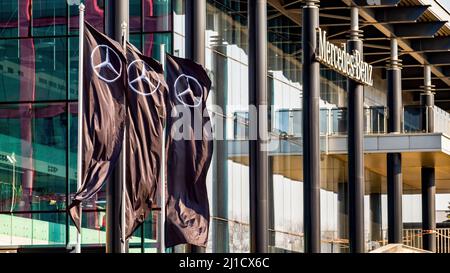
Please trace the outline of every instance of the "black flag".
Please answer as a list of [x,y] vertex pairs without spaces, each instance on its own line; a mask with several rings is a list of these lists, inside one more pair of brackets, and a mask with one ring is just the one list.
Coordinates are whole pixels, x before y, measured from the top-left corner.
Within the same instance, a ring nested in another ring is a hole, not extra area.
[[83,126],[82,171],[81,175],[82,182],[81,187],[77,192],[69,208],[70,215],[77,228],[80,229],[80,223],[79,207],[81,202],[90,198],[98,192],[113,169],[119,157],[122,146],[125,113],[124,102],[126,60],[120,44],[97,31],[85,21],[84,28],[83,77],[83,91],[83,109],[82,122]]
[[129,238],[145,219],[151,210],[151,206],[155,201],[157,185],[160,185],[160,173],[162,161],[162,140],[164,136],[163,127],[166,117],[166,108],[165,103],[168,93],[161,64],[149,57],[144,56],[137,48],[127,43],[127,73],[128,87],[126,109],[127,107],[127,140],[126,187],[125,192],[126,238]]
[[167,65],[167,82],[169,89],[168,115],[167,126],[168,133],[167,174],[167,188],[165,238],[166,248],[185,243],[206,247],[208,238],[210,214],[206,183],[206,178],[213,151],[213,142],[209,116],[206,110],[206,102],[211,86],[211,82],[204,68],[200,65],[192,61],[172,56],[167,53],[166,57]]

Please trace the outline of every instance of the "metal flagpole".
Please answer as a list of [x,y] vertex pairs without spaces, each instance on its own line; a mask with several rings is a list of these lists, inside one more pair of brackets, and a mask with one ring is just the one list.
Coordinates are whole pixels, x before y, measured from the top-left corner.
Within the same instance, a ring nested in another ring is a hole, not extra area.
[[[165,253],[165,198],[166,200],[165,191],[166,186],[165,179],[165,148],[166,126],[166,120],[164,120],[163,125],[162,149],[161,158],[162,162],[160,172],[161,179],[160,177],[161,184],[160,191],[161,189],[160,196],[160,220],[159,237],[160,241],[159,246],[159,253]],[[165,44],[160,44],[160,60],[164,72],[165,70]]]
[[[77,171],[77,190],[81,189],[82,179],[82,138],[83,124],[82,120],[83,114],[83,64],[84,42],[84,18],[85,6],[81,3],[79,6],[79,64],[78,87],[78,130]],[[80,230],[77,234],[75,252],[77,253],[81,253],[81,238],[82,206],[80,202],[79,220],[80,218]]]
[[[122,146],[122,163],[123,167],[122,176],[122,186],[121,209],[121,227],[122,237],[123,243],[121,244],[122,248],[122,253],[126,253],[127,248],[126,245],[126,232],[125,228],[126,222],[126,207],[125,203],[126,197],[125,193],[126,191],[126,160],[127,128],[127,122],[125,122],[124,130],[124,134]],[[126,31],[127,27],[127,24],[124,20],[121,25],[122,31],[122,36],[123,46],[126,56],[127,49],[126,45],[127,41]],[[127,99],[125,93],[124,98],[124,104],[126,109]],[[124,114],[127,116],[127,109]]]

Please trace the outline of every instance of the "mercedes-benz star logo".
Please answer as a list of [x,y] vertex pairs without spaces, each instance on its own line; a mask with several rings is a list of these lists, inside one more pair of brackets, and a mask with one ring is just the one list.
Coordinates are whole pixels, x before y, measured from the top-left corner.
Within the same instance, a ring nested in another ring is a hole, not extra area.
[[[159,77],[152,67],[150,67],[147,63],[142,60],[135,60],[130,63],[127,69],[128,79],[128,84],[131,89],[138,94],[145,96],[151,95],[158,90],[161,84]],[[139,90],[140,83],[147,83],[149,88],[145,88],[144,84],[144,90]],[[153,83],[151,79],[157,79],[157,84]],[[155,73],[155,76],[151,76],[150,77],[151,73]],[[145,89],[149,89],[147,93]]]
[[[175,94],[178,101],[184,105],[190,107],[198,107],[202,103],[203,95],[203,91],[202,87],[196,78],[185,74],[181,74],[175,81],[174,86]],[[192,97],[192,101],[188,100]]]
[[[122,72],[122,63],[119,56],[113,49],[106,45],[101,44],[96,46],[93,50],[91,54],[91,65],[96,75],[102,80],[108,83],[111,83],[117,80],[120,76]],[[104,52],[104,54],[101,53]]]

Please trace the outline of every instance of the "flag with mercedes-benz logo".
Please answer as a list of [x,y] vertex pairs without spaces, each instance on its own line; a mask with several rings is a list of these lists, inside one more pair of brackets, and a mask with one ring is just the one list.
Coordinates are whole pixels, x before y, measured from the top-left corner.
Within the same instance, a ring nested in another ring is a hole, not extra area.
[[76,193],[69,208],[70,216],[79,230],[81,225],[79,211],[81,202],[94,196],[102,187],[118,161],[122,146],[125,115],[124,98],[126,87],[125,83],[126,67],[126,59],[120,44],[97,31],[86,21],[84,25],[83,76],[83,84],[82,141],[82,173],[76,174],[81,176],[81,187]]
[[165,234],[165,246],[169,247],[186,243],[205,247],[208,240],[209,223],[210,215],[206,183],[206,178],[213,151],[213,142],[209,116],[206,110],[206,103],[211,86],[211,82],[204,68],[200,65],[190,60],[180,58],[167,54],[166,59],[167,81],[169,89],[169,100],[167,104],[168,115],[167,124],[168,136],[167,171],[167,188]]
[[127,240],[136,229],[142,224],[150,212],[152,206],[155,202],[157,186],[160,186],[163,140],[164,134],[163,127],[166,117],[167,86],[165,82],[163,69],[160,63],[153,59],[142,54],[139,50],[127,42],[127,77],[128,87],[126,108],[127,110],[126,143],[126,158],[125,209],[126,225],[125,230]]

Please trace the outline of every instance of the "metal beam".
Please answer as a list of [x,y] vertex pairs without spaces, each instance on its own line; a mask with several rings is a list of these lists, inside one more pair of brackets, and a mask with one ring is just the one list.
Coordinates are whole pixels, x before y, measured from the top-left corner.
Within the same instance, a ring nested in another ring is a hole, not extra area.
[[296,24],[300,26],[301,26],[301,18],[300,14],[293,13],[286,8],[284,7],[283,2],[282,0],[268,0],[268,4],[277,10],[283,15],[289,19]]
[[407,39],[428,38],[432,38],[446,23],[446,21],[437,21],[435,22],[419,22],[411,23],[393,24],[392,26],[394,30],[394,35],[398,38]]
[[375,10],[375,19],[380,23],[386,23],[384,22],[393,23],[401,23],[414,22],[420,18],[423,14],[430,6],[425,5],[423,6],[402,7],[388,8],[381,8]]
[[[360,9],[360,17],[369,23],[373,23],[375,28],[376,28],[381,32],[387,37],[392,37],[392,33],[391,28],[387,25],[380,24],[376,24],[377,22],[372,11],[369,9]],[[404,51],[415,51],[411,46],[410,41],[406,40],[399,39],[398,42],[399,47]],[[419,64],[425,64],[428,62],[424,54],[414,52],[410,54],[413,58],[417,60]],[[433,74],[440,77],[445,76],[437,67],[433,66],[431,69]],[[343,0],[344,3],[350,7],[352,4],[350,0]],[[448,85],[450,85],[450,79],[442,79]]]
[[429,64],[436,65],[450,65],[450,52],[443,52],[441,53],[428,53],[427,55],[427,59],[429,63]]
[[398,5],[401,1],[402,0],[376,0],[378,1],[370,0],[352,0],[353,4],[364,8],[370,8],[389,7],[394,7]]
[[424,39],[420,39],[411,41],[411,45],[412,47],[415,51],[430,52],[435,52],[450,51],[450,37],[433,37],[435,38]]
[[358,6],[361,8],[369,9],[372,8],[395,7],[396,6],[402,1],[400,0],[381,0],[377,1],[371,0],[354,0],[350,2],[348,6],[339,3],[339,4],[333,1],[322,1],[320,4],[320,9],[323,10],[333,10],[346,9],[350,9],[350,6]]

